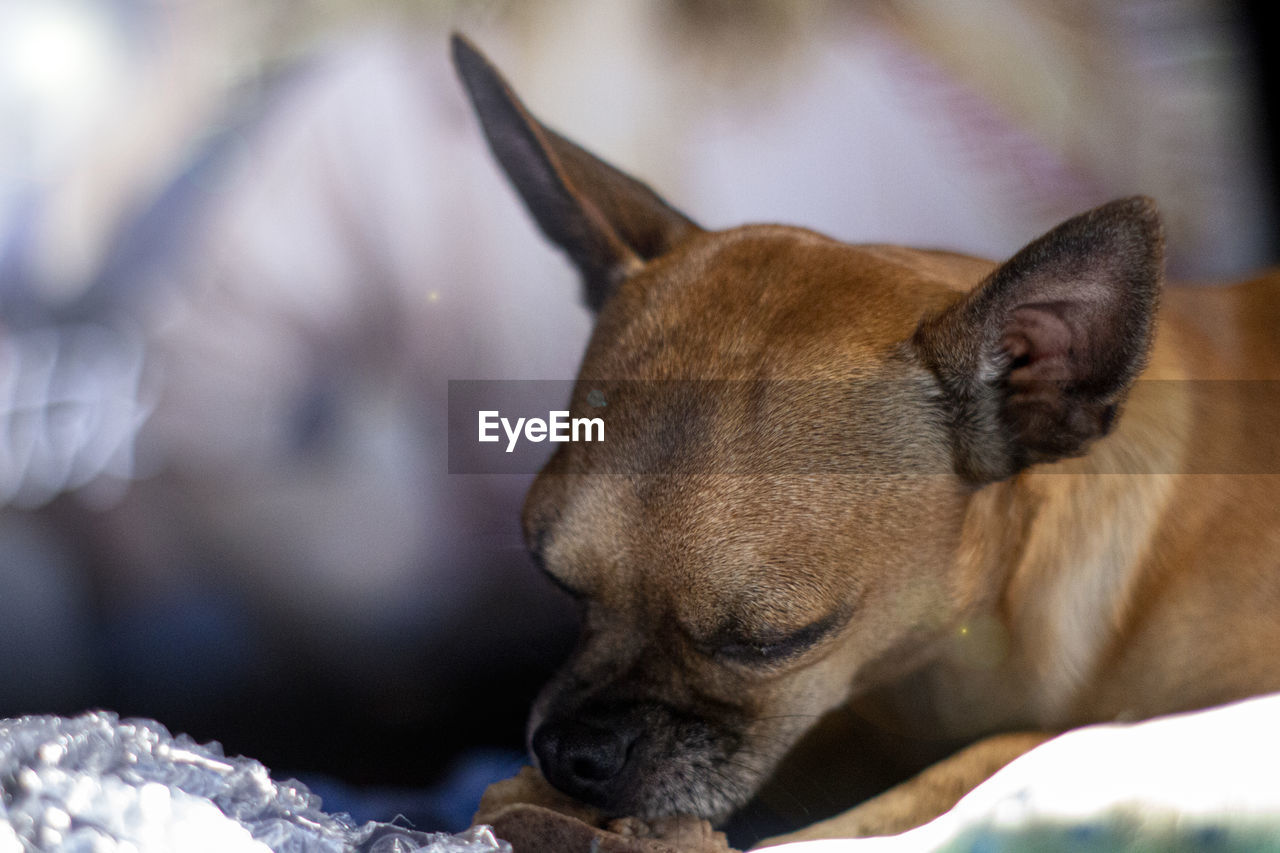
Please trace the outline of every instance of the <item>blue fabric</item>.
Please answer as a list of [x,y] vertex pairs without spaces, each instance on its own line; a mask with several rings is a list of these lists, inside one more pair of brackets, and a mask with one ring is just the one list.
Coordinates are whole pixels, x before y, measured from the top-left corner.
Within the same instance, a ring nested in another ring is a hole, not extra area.
[[348,813],[356,822],[374,821],[402,823],[407,826],[434,831],[459,832],[469,826],[483,791],[492,783],[512,776],[528,763],[525,754],[513,751],[493,749],[474,749],[463,754],[436,785],[425,788],[366,787],[349,785],[331,777],[302,774],[298,776],[311,791],[321,796],[327,810]]

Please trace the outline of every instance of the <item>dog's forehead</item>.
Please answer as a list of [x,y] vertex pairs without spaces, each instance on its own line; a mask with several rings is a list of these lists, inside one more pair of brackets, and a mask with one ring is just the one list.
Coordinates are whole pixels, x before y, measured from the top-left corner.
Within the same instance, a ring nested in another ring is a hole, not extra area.
[[980,279],[985,267],[905,249],[850,246],[805,230],[778,226],[752,226],[695,238],[626,281],[604,308],[583,364],[571,407],[576,415],[603,418],[605,442],[564,447],[559,463],[568,469],[612,474],[697,474],[762,475],[847,472],[885,477],[921,469],[921,451],[927,451],[923,467],[932,470],[943,437],[929,434],[937,383],[906,344],[923,316],[956,299],[958,291]]
[[[884,246],[852,246],[804,229],[781,226],[746,226],[732,230],[701,234],[623,282],[603,310],[583,367],[583,374],[611,378],[680,378],[691,379],[776,377],[812,378],[818,365],[840,373],[856,359],[860,368],[870,367],[881,354],[910,335],[923,314],[940,307],[980,279],[987,267],[965,258]],[[828,358],[834,348],[850,356],[843,363]]]

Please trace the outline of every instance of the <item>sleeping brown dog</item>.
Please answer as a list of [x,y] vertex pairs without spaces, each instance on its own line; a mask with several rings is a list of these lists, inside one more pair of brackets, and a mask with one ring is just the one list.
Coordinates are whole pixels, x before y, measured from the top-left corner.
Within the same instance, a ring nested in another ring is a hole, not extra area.
[[967,740],[973,744],[897,788],[793,837],[852,836],[900,831],[935,816],[1000,766],[1053,733],[1094,721],[1142,718],[1280,689],[1280,415],[1279,278],[1225,288],[1162,290],[1162,233],[1155,205],[1142,197],[1115,201],[1065,222],[1000,264],[944,252],[848,245],[805,230],[772,225],[705,231],[639,183],[537,122],[475,48],[455,38],[453,56],[495,154],[542,230],[580,269],[597,321],[570,406],[575,416],[605,414],[605,442],[562,444],[527,496],[523,521],[530,550],[549,575],[582,603],[583,629],[579,648],[535,702],[529,742],[540,771],[557,788],[612,815],[688,815],[720,821],[745,802],[820,715],[846,702],[870,709],[902,731]]

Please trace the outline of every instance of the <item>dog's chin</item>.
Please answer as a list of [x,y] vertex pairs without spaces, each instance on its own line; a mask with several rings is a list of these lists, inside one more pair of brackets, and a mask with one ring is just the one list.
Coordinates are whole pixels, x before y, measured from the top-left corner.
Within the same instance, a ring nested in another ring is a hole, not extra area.
[[714,825],[720,824],[749,800],[763,779],[763,774],[745,773],[736,763],[694,756],[681,756],[636,782],[635,789],[607,806],[609,812],[619,815],[633,815],[647,820],[680,815],[688,815],[706,819]]
[[673,750],[665,749],[658,754],[639,749],[633,759],[635,765],[626,778],[607,798],[594,804],[613,817],[632,816],[647,820],[677,816],[693,816],[707,820],[714,825],[722,823],[749,801],[773,767],[775,761],[742,749],[726,752],[685,744]]

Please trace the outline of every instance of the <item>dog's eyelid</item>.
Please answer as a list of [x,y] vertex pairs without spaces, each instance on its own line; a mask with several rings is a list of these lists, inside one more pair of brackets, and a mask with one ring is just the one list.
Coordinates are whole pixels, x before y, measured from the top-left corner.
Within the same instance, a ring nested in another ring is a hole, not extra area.
[[781,661],[807,651],[835,632],[847,622],[848,612],[841,610],[790,633],[762,634],[753,637],[728,639],[715,645],[714,655],[749,663]]

